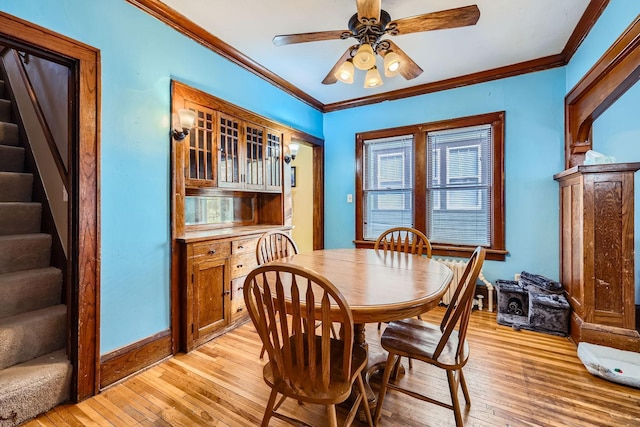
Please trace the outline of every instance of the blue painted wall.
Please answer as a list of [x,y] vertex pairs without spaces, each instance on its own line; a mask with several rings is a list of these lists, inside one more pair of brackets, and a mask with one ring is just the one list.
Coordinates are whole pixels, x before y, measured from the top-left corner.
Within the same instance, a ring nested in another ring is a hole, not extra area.
[[322,114],[257,77],[187,38],[122,0],[87,1],[83,0],[0,0],[0,10],[52,30],[99,49],[101,53],[101,118],[102,122],[100,164],[101,208],[101,335],[100,350],[102,354],[137,341],[169,328],[170,238],[170,79],[176,79],[259,114],[318,137],[322,137]]
[[[563,168],[563,97],[640,12],[640,2],[625,0],[612,0],[604,14],[567,67],[406,99],[331,113],[324,115],[183,36],[122,0],[0,0],[0,10],[100,49],[101,53],[101,221],[101,350],[103,354],[169,328],[170,203],[169,194],[170,79],[176,79],[252,111],[326,140],[326,216],[325,243],[328,248],[352,246],[355,230],[354,204],[346,203],[346,194],[354,194],[355,133],[365,131],[506,110],[506,193],[507,249],[511,252],[505,262],[487,261],[484,272],[488,279],[509,278],[522,269],[558,278],[558,192],[552,175]],[[637,119],[639,91],[634,88],[597,121],[595,128],[596,149],[610,152],[624,161],[639,160],[640,156],[626,141],[638,136],[638,126],[624,127]]]
[[506,186],[506,244],[509,254],[505,262],[487,261],[483,272],[490,282],[498,278],[512,278],[514,273],[526,270],[554,278],[558,277],[558,187],[552,176],[563,169],[563,120],[564,70],[559,68],[551,70],[400,100],[325,114],[324,124],[326,167],[326,185],[325,200],[326,216],[325,245],[329,248],[350,247],[355,236],[355,203],[346,203],[346,195],[355,193],[355,133],[499,111],[506,111],[505,160]]
[[[633,87],[624,94],[593,123],[593,150],[615,157],[617,162],[640,162],[640,84],[636,83]],[[616,40],[638,17],[640,13],[640,1],[611,0],[607,8],[591,31],[567,66],[567,92],[571,89]],[[636,283],[635,296],[636,304],[640,304],[640,284],[637,280],[640,276],[640,172],[635,174],[635,271]]]

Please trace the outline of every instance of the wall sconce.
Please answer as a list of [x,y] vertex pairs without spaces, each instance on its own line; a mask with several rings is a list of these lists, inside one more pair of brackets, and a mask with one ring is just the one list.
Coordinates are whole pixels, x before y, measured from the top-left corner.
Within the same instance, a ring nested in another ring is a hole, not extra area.
[[189,133],[189,130],[194,127],[195,123],[196,115],[195,111],[187,109],[179,109],[178,114],[180,126],[181,129],[175,128],[173,129],[172,134],[173,138],[178,141],[184,140]]
[[290,143],[286,148],[284,158],[285,163],[289,164],[292,160],[295,160],[295,158],[298,152],[299,148],[299,144],[295,143]]

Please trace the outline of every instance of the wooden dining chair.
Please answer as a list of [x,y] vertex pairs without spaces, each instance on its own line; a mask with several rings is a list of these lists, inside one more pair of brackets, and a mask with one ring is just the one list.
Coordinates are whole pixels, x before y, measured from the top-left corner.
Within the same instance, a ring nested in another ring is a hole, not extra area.
[[[269,360],[263,367],[263,378],[272,390],[264,414],[262,426],[268,426],[270,418],[274,417],[294,425],[310,425],[277,411],[285,398],[292,398],[301,402],[326,405],[330,426],[337,426],[336,404],[342,403],[350,396],[353,385],[357,381],[359,391],[344,425],[351,425],[362,402],[369,427],[373,425],[361,371],[367,366],[367,353],[364,348],[354,343],[354,329],[352,313],[348,304],[340,292],[330,281],[309,269],[275,261],[259,267],[248,275],[244,283],[244,297],[249,314],[267,352]],[[331,322],[340,323],[343,333],[340,339],[331,338]],[[322,321],[322,327],[318,329],[305,327],[313,324]],[[276,404],[277,395],[282,395],[281,400]]]
[[297,245],[289,235],[279,230],[274,230],[264,233],[260,238],[256,247],[256,256],[258,264],[259,265],[272,261],[296,254],[299,252]]
[[[466,335],[478,276],[485,258],[485,249],[478,246],[471,256],[458,286],[440,324],[436,325],[417,319],[408,319],[390,322],[382,335],[381,345],[389,353],[385,367],[374,419],[378,424],[387,389],[397,390],[416,398],[439,405],[454,411],[456,426],[463,426],[457,389],[461,386],[466,403],[470,405],[470,398],[462,369],[467,362],[469,355],[469,347],[466,341]],[[440,401],[389,381],[397,359],[403,356],[440,367],[446,371],[451,399],[451,404]]]
[[[410,227],[394,227],[382,232],[375,242],[374,249],[395,252],[401,252],[420,256],[424,255],[428,258],[431,258],[432,248],[430,243],[425,234],[418,230]],[[378,330],[381,330],[381,323],[378,323]]]

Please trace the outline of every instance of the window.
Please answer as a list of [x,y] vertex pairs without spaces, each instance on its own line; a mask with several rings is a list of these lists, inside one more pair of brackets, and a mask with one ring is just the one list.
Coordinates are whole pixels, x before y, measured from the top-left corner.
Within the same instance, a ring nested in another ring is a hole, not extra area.
[[504,259],[505,251],[504,240],[503,147],[504,112],[357,134],[356,155],[358,164],[356,180],[356,246],[369,248],[382,231],[395,226],[414,227],[424,232],[430,240],[436,255],[455,256],[467,256],[478,244],[487,247],[489,259]]

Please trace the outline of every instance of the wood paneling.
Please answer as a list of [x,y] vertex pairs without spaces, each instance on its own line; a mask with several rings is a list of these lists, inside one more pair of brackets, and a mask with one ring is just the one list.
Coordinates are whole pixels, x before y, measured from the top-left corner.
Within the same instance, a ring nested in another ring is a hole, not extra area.
[[573,311],[570,332],[575,342],[586,341],[633,351],[640,351],[640,334],[635,330],[634,235],[634,174],[640,167],[640,163],[618,163],[601,165],[577,166],[554,176],[560,185],[561,227],[560,236],[561,276]]
[[46,52],[53,57],[62,57],[75,65],[72,69],[77,89],[75,123],[72,134],[72,141],[75,148],[71,166],[70,203],[73,207],[70,222],[73,226],[69,253],[78,255],[71,263],[71,299],[68,303],[71,327],[69,339],[71,352],[69,356],[74,366],[71,397],[75,400],[81,400],[97,393],[99,388],[99,326],[100,264],[99,203],[100,197],[98,180],[100,164],[99,154],[100,116],[100,53],[97,49],[0,11],[0,37],[5,45],[11,46],[15,44]]
[[[570,339],[497,325],[495,313],[474,311],[472,315],[467,336],[471,351],[469,362],[464,370],[472,405],[462,407],[465,426],[557,426],[612,427],[637,425],[640,402],[640,390],[620,385],[589,374],[576,355],[576,348]],[[262,366],[266,362],[258,357],[261,345],[253,325],[249,323],[206,344],[187,354],[180,354],[105,390],[101,394],[81,403],[62,405],[25,424],[25,427],[84,425],[154,425],[158,426],[181,425],[242,426],[251,427],[259,425],[270,390],[262,378]],[[390,392],[385,398],[380,426],[454,427],[454,418],[451,410],[415,400],[399,393]],[[447,399],[449,393],[446,378],[441,371],[420,363],[415,363],[401,381],[438,398]],[[289,411],[313,425],[328,425],[324,407],[311,404],[299,405],[294,399],[283,402],[283,411]],[[367,326],[369,351],[380,351],[379,333],[373,323]],[[428,321],[438,323],[445,310],[439,307],[422,316]],[[338,408],[339,422],[343,421],[347,410]],[[271,426],[280,427],[286,424],[274,419]],[[356,420],[354,426],[366,425]]]

